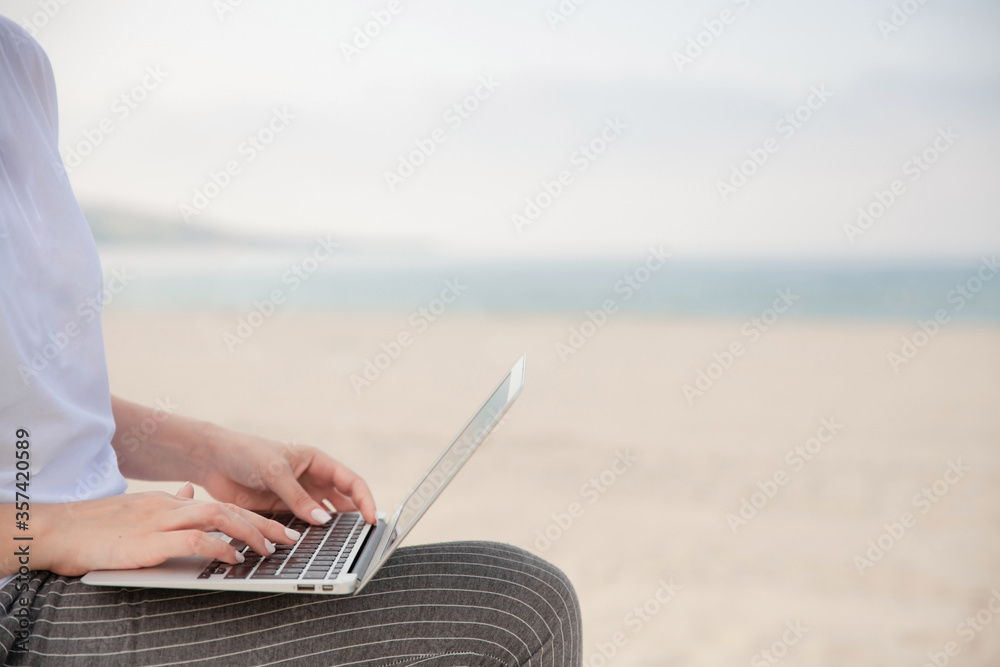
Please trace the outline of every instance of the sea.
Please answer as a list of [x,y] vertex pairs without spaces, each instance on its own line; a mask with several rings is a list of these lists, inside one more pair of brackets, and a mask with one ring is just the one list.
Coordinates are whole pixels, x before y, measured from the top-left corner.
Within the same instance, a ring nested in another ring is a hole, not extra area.
[[313,311],[396,312],[430,308],[472,312],[581,314],[598,308],[656,317],[754,317],[779,303],[785,318],[916,321],[946,314],[948,322],[1000,323],[1000,266],[995,255],[949,260],[874,260],[704,259],[657,257],[655,253],[625,257],[466,257],[418,252],[328,253],[319,246],[237,249],[226,247],[159,248],[111,245],[100,247],[106,288],[103,296],[106,308],[155,308],[245,311],[270,300],[279,300],[283,308]]

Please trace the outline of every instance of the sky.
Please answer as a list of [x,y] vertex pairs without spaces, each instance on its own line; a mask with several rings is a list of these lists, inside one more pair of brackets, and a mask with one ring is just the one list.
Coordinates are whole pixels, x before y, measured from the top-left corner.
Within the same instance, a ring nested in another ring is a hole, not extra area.
[[835,4],[773,0],[654,1],[640,0],[533,1],[407,0],[348,1],[188,0],[0,0],[0,13],[29,26],[53,62],[60,101],[62,149],[78,199],[86,206],[115,206],[185,224],[211,225],[248,233],[331,234],[379,243],[417,244],[465,254],[594,254],[638,252],[662,244],[678,255],[705,256],[878,258],[969,257],[1000,250],[998,191],[1000,133],[1000,4],[985,0],[844,0]]

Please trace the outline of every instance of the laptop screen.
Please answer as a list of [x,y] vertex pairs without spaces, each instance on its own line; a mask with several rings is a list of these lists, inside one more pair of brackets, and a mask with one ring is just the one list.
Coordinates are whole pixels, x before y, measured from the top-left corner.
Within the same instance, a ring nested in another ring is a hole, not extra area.
[[386,532],[390,535],[382,554],[369,570],[372,574],[413,527],[460,469],[476,450],[490,432],[500,421],[509,407],[519,394],[524,384],[525,357],[522,356],[493,393],[433,465],[429,471],[405,498],[388,523]]

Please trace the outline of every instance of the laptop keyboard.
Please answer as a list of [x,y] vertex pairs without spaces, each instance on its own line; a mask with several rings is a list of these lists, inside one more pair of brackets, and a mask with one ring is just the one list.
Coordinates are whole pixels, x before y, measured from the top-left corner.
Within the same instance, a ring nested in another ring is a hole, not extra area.
[[266,518],[276,521],[303,534],[295,545],[276,545],[276,552],[264,558],[252,550],[243,542],[235,539],[230,542],[238,552],[244,554],[245,562],[234,565],[214,560],[199,575],[199,579],[209,578],[213,575],[225,573],[225,579],[337,579],[367,525],[358,512],[336,513],[331,523],[321,526],[309,524],[286,512],[261,514]]

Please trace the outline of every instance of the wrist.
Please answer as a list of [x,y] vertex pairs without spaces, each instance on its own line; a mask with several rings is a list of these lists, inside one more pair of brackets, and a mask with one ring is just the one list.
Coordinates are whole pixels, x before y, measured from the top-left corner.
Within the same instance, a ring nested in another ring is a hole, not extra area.
[[169,481],[190,481],[201,485],[206,474],[215,468],[216,449],[220,440],[217,435],[218,427],[208,422],[179,416],[166,423],[146,445],[150,453],[154,455],[151,460],[156,467],[152,472],[154,478]]
[[58,545],[54,543],[54,537],[61,533],[55,527],[66,513],[71,510],[68,504],[32,504],[30,515],[30,530],[27,534],[32,540],[14,540],[15,552],[27,545],[30,555],[28,566],[33,570],[48,570],[53,571],[59,560]]
[[177,415],[170,409],[159,407],[155,409],[112,397],[112,404],[116,425],[116,431],[111,443],[118,455],[119,470],[127,478],[155,481],[187,481],[200,482],[216,458],[213,452],[221,438],[216,435],[218,428],[211,423]]
[[203,486],[205,476],[218,468],[218,461],[226,439],[222,437],[222,428],[208,421],[190,420],[188,431],[182,439],[188,443],[184,454],[185,470],[185,479],[180,481],[190,481]]

